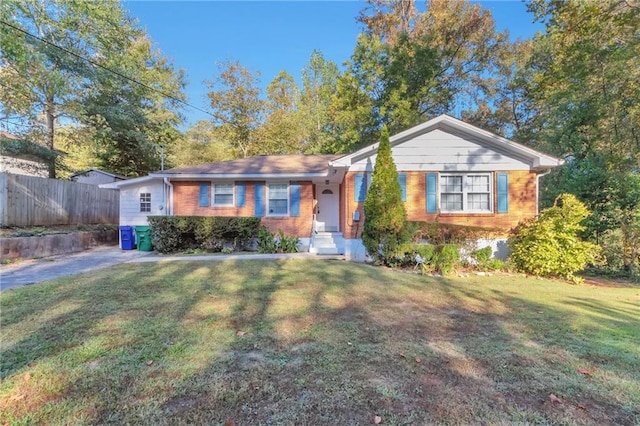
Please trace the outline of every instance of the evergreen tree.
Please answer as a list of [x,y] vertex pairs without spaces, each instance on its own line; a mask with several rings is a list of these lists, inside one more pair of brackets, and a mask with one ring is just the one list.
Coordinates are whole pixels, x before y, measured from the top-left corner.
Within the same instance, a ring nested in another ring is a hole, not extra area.
[[372,176],[372,181],[364,205],[365,222],[362,237],[363,242],[367,250],[378,263],[390,264],[397,252],[399,247],[409,239],[406,230],[406,213],[402,201],[401,188],[399,183],[397,170],[392,158],[388,131],[385,125],[382,130],[375,166]]

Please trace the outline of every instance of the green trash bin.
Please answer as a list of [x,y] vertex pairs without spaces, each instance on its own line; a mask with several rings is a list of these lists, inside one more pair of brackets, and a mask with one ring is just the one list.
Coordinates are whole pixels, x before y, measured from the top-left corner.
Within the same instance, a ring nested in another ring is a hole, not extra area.
[[138,251],[152,251],[152,247],[150,233],[150,226],[135,226],[135,229],[137,244]]

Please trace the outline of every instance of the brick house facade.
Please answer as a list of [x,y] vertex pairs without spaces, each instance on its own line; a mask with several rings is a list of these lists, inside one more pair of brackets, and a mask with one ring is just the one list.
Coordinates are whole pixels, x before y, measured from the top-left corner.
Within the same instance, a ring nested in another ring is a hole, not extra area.
[[[159,210],[168,215],[191,216],[241,216],[262,217],[262,224],[274,232],[282,230],[285,234],[300,237],[303,248],[318,253],[345,253],[349,258],[362,259],[365,253],[360,239],[365,219],[363,207],[377,152],[377,143],[347,155],[301,155],[261,156],[157,172],[139,180],[147,187],[155,182],[158,194],[163,193]],[[560,165],[562,161],[448,116],[443,115],[391,137],[392,155],[398,171],[408,220],[497,228],[507,231],[524,219],[537,215],[539,176]],[[120,206],[138,202],[129,189]],[[133,188],[136,184],[136,178],[110,186]],[[126,217],[121,217],[122,225],[132,225]]]

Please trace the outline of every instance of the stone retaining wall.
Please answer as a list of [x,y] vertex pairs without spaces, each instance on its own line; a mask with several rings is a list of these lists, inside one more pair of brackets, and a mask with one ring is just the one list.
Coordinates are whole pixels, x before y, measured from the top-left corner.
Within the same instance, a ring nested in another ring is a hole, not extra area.
[[6,238],[0,238],[0,261],[11,259],[26,259],[44,257],[79,252],[98,245],[117,245],[119,239],[118,230],[103,230],[105,231],[80,232],[65,234],[54,234],[41,236]]

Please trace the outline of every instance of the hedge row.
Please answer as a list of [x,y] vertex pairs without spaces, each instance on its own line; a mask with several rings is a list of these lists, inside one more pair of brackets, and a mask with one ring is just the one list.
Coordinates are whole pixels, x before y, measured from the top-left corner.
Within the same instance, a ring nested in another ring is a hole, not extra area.
[[148,218],[152,243],[155,249],[162,253],[171,253],[196,248],[213,252],[221,251],[225,247],[232,246],[234,251],[241,250],[247,247],[253,239],[258,237],[261,219],[254,217],[212,217],[190,216],[154,216]]

